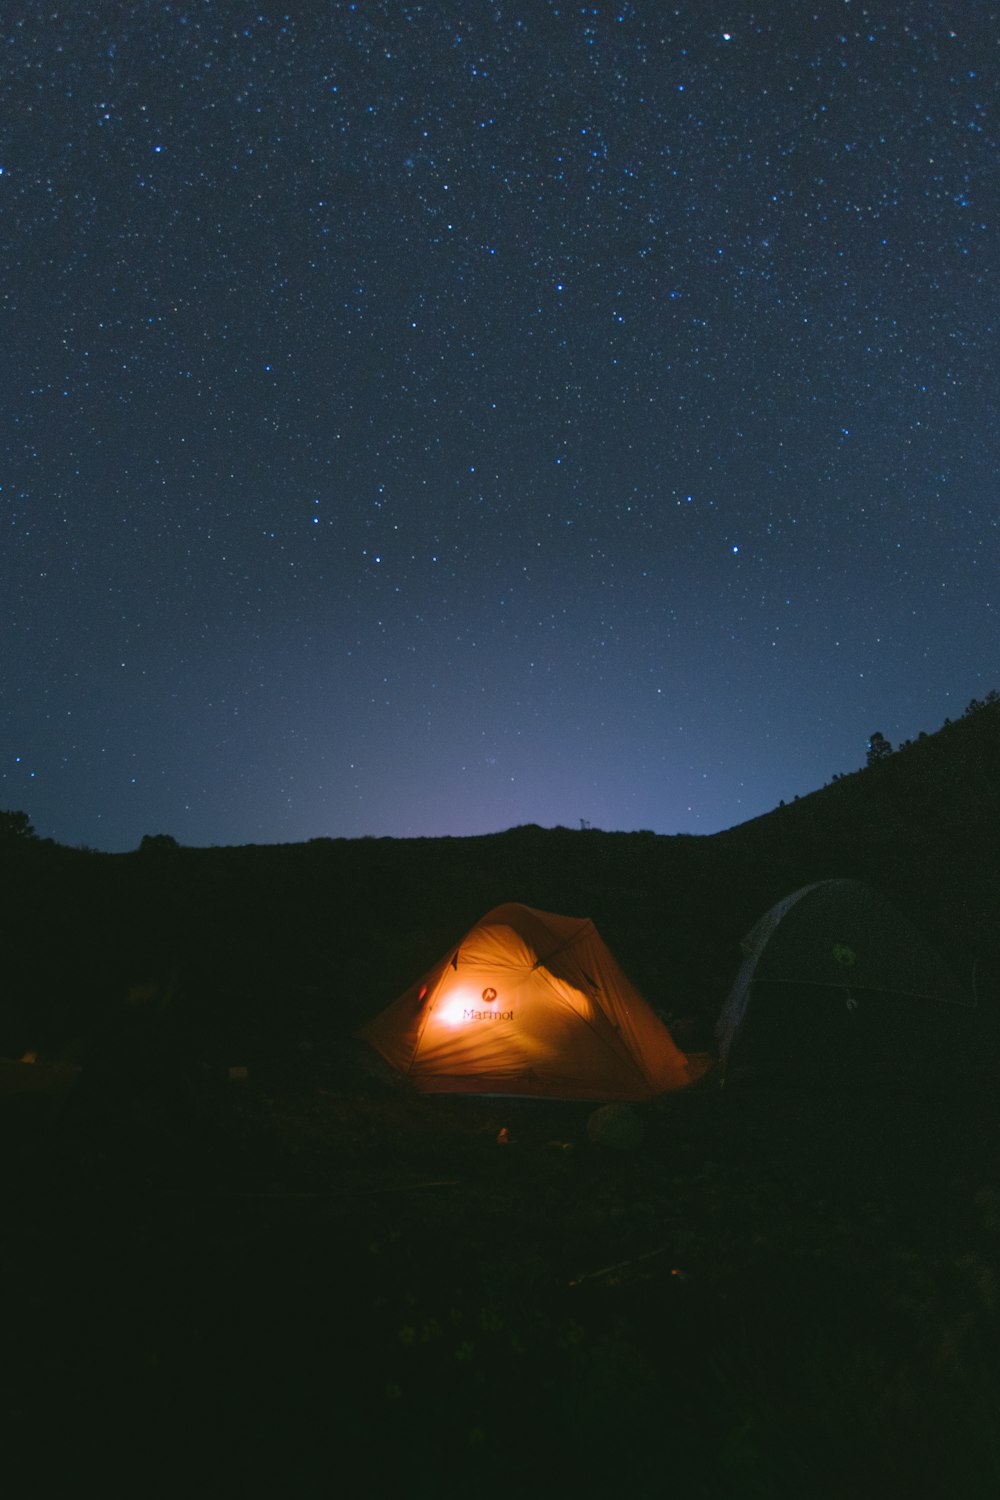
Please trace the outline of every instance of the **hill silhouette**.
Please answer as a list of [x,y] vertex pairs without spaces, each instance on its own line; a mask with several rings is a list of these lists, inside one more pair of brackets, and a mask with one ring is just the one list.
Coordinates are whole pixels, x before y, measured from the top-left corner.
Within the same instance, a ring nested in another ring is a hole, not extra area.
[[267,1054],[316,1036],[345,1035],[400,991],[483,913],[508,899],[566,914],[591,916],[639,989],[669,1018],[687,1017],[704,1043],[739,962],[739,940],[760,914],[791,889],[835,875],[868,881],[921,925],[964,983],[974,985],[983,1003],[995,1003],[1000,983],[1000,703],[990,700],[885,758],[733,829],[709,837],[523,826],[489,836],[431,839],[316,839],[301,845],[188,848],[166,835],[146,836],[138,850],[121,856],[68,848],[31,837],[25,814],[10,814],[0,856],[12,876],[3,913],[5,982],[0,1010],[0,1054],[34,1048],[55,1056],[79,1043],[133,988],[171,985],[212,1047]]

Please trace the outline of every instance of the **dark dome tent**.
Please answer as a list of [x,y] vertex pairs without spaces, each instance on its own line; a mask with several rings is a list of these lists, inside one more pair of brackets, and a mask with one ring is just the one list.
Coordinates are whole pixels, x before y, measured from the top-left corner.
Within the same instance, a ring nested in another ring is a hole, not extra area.
[[415,984],[358,1033],[421,1091],[603,1101],[640,1100],[687,1086],[702,1070],[676,1047],[667,1029],[628,980],[589,919],[560,916],[510,902],[490,911]]
[[924,936],[881,895],[856,880],[833,879],[806,886],[778,902],[758,921],[743,940],[744,960],[715,1027],[724,1081],[767,1077],[843,1083],[892,1079],[930,1084],[956,1070],[956,1052],[965,1048],[974,1003]]

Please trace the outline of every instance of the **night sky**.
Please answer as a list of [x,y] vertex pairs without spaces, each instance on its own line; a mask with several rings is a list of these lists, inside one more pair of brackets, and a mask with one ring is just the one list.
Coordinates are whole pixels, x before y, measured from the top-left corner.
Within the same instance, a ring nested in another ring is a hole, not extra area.
[[0,22],[0,507],[0,806],[27,810],[41,836],[118,851],[160,832],[189,844],[278,843],[320,836],[476,834],[524,823],[706,833],[738,824],[862,765],[873,730],[896,742],[939,727],[1000,682],[1000,470],[998,6],[969,0],[852,0],[583,4],[535,0],[329,1],[296,8],[196,0],[48,4],[6,6]]

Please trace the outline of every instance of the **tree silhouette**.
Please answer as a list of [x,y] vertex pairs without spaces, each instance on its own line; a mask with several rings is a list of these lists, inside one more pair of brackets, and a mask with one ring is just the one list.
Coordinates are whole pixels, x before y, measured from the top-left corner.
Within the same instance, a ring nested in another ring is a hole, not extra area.
[[157,854],[176,850],[180,847],[177,840],[172,835],[161,833],[153,835],[147,834],[142,836],[139,846],[139,852],[146,854]]
[[36,838],[35,831],[26,812],[17,810],[0,811],[0,843],[24,842]]
[[869,739],[866,765],[870,767],[884,760],[893,753],[893,747],[881,732],[875,731]]

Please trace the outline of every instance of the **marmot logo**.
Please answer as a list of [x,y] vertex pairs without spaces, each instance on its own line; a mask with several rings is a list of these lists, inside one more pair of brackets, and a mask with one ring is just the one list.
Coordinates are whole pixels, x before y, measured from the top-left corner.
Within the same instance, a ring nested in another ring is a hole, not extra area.
[[497,993],[495,989],[491,987],[488,987],[482,991],[482,999],[485,1004],[492,1004],[497,999]]
[[504,1011],[463,1009],[462,1016],[463,1021],[508,1021],[513,1019],[513,1010]]

